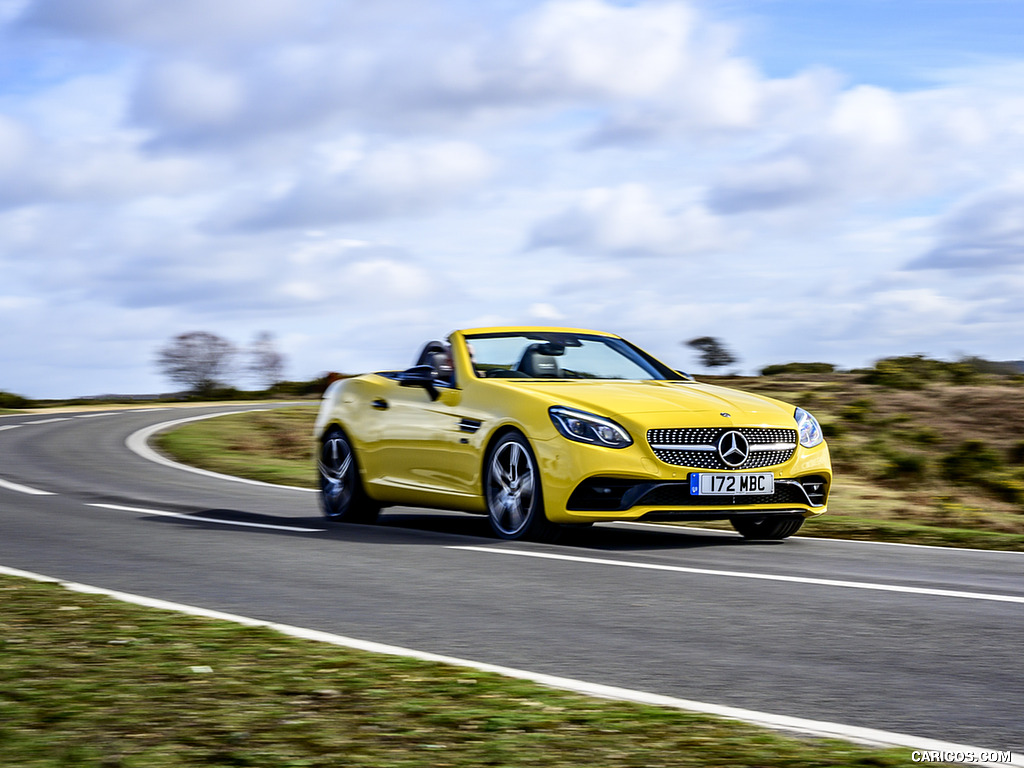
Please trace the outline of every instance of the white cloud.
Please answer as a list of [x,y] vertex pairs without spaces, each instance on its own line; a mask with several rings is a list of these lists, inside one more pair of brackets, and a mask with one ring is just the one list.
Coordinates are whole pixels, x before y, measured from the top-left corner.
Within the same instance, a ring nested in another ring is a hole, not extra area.
[[642,7],[615,6],[596,0],[557,0],[542,6],[522,21],[512,38],[509,55],[513,60],[513,70],[521,74],[526,89],[542,92],[555,86],[567,93],[592,94],[622,98],[655,98],[663,95],[692,64],[689,50],[696,19],[693,10],[681,4],[664,4]]
[[1003,187],[978,193],[948,212],[938,224],[936,242],[932,249],[911,263],[911,268],[928,269],[983,270],[999,269],[1013,266],[1024,267],[1024,180],[1016,179]]
[[215,68],[204,62],[176,60],[164,63],[148,73],[146,78],[138,86],[135,109],[141,122],[160,124],[173,130],[200,131],[220,128],[238,118],[246,102],[245,84],[237,73],[225,68]]
[[718,220],[699,205],[688,205],[680,210],[671,211],[661,204],[652,190],[641,184],[628,184],[615,188],[587,189],[576,203],[564,211],[540,222],[533,229],[531,244],[535,248],[562,247],[577,251],[629,255],[675,255],[707,252],[722,248],[727,240],[726,234]]
[[320,226],[352,221],[411,215],[431,211],[450,203],[482,184],[492,172],[495,163],[481,148],[462,142],[443,142],[424,146],[395,145],[347,153],[343,160],[336,155],[324,165],[308,168],[280,194],[268,200],[235,202],[218,218],[229,225],[258,229]]
[[908,120],[904,108],[896,94],[874,86],[858,86],[840,95],[832,112],[827,119],[826,130],[829,134],[853,144],[890,148],[904,148],[909,140]]
[[37,0],[26,3],[20,23],[30,28],[38,27],[77,37],[111,39],[143,45],[180,46],[203,44],[222,45],[234,41],[260,42],[317,22],[317,9],[323,4],[306,0],[219,0],[215,4],[198,0],[178,0],[174,3],[148,2],[144,0],[90,0],[86,4],[75,0]]
[[567,316],[552,304],[545,302],[538,302],[531,305],[528,309],[528,314],[533,317],[539,320],[556,322],[565,320]]
[[26,160],[30,150],[30,138],[27,130],[15,121],[0,115],[0,174],[9,174],[18,168]]

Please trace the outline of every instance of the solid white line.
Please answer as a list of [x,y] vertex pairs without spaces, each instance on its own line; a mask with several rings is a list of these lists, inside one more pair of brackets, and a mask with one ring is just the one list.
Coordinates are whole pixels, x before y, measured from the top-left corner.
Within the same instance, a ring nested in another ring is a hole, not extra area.
[[[835,738],[878,747],[904,747],[918,750],[973,753],[990,750],[881,730],[794,717],[708,703],[540,673],[384,644],[177,603],[62,580],[26,571],[0,566],[0,574],[59,584],[70,590],[88,594],[104,595],[127,603],[252,626],[268,628],[286,635],[374,653],[401,656],[493,673],[595,697],[634,702],[713,715],[777,730],[791,731],[816,737]],[[1024,766],[1024,756],[1013,754],[1009,763],[974,763],[989,766],[1003,765]]]
[[271,410],[266,408],[256,408],[252,409],[221,412],[179,419],[148,426],[133,433],[126,438],[125,445],[136,454],[150,461],[180,470],[218,479],[277,489],[298,490],[306,492],[318,492],[314,489],[275,484],[228,475],[194,467],[176,462],[158,453],[149,446],[148,441],[154,434],[180,424],[234,414]]
[[57,495],[51,492],[42,490],[0,479],[0,486],[9,490],[31,495]]
[[882,584],[779,575],[751,572],[742,572],[607,559],[466,545],[446,547],[452,549],[506,555],[511,555],[598,565],[605,565],[650,570],[773,581],[890,592],[1024,604],[1024,596],[1006,595]]
[[[1024,556],[1024,551],[984,549],[966,547],[918,544],[898,542],[875,541],[818,536],[804,533],[791,537],[806,542],[820,541],[825,542],[835,542],[853,545],[861,544],[892,547],[900,547],[939,550],[946,552],[982,552],[990,554]],[[628,521],[614,521],[614,525],[634,526],[669,531],[708,533],[715,533],[734,538],[741,535],[733,531],[716,528],[700,528],[675,524]]]
[[21,424],[15,424],[13,425],[8,425],[0,426],[0,431],[20,428],[25,425]]
[[255,528],[300,532],[324,532],[326,529],[317,529],[292,526],[286,526],[209,518],[174,512],[101,503],[90,503],[86,506],[143,514],[153,516],[161,516],[178,518],[190,521],[196,521]]

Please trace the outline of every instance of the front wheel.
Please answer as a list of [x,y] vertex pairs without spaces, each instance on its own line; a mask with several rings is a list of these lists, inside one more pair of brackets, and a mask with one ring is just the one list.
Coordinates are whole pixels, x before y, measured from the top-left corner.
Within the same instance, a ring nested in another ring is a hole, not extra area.
[[798,531],[804,522],[804,518],[797,516],[784,516],[780,517],[742,517],[732,518],[729,523],[745,538],[755,540],[779,540],[789,537]]
[[557,537],[558,527],[547,520],[544,510],[540,478],[535,457],[526,439],[518,433],[510,432],[500,437],[489,453],[485,463],[484,484],[485,497],[491,526],[497,536],[507,540],[527,539],[549,541]]
[[377,517],[379,506],[366,496],[361,484],[355,455],[348,437],[339,429],[332,429],[325,437],[321,447],[318,464],[321,508],[325,518],[341,522],[371,522]]

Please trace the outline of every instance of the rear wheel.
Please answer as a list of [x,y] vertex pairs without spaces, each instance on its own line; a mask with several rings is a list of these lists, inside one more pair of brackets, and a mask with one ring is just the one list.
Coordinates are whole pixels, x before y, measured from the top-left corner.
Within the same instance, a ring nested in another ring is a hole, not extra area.
[[328,432],[323,441],[318,462],[321,509],[326,518],[341,522],[372,522],[379,514],[379,506],[366,496],[361,484],[355,455],[348,437],[339,429],[333,429]]
[[499,438],[489,453],[485,464],[484,489],[490,523],[496,535],[507,540],[526,539],[551,541],[557,536],[558,527],[547,520],[544,511],[539,473],[535,457],[526,439],[518,433],[510,432]]
[[732,518],[730,522],[736,530],[745,538],[755,540],[778,540],[786,538],[797,532],[804,522],[804,518],[797,516],[775,517],[742,517]]

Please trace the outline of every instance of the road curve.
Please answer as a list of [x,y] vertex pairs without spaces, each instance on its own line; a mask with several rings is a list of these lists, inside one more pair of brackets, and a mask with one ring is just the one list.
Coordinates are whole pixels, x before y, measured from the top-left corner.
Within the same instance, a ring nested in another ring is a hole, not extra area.
[[386,511],[377,526],[329,526],[319,517],[315,495],[301,490],[246,484],[154,463],[126,448],[128,436],[158,422],[234,409],[200,407],[0,416],[0,565],[125,592],[456,657],[716,704],[910,734],[929,739],[1021,752],[1024,744],[1020,705],[1024,698],[1021,640],[1024,635],[1024,554],[987,552],[794,538],[784,542],[752,543],[726,533],[667,530],[652,526],[611,525],[578,532],[560,546],[495,541],[482,517],[398,509]]

